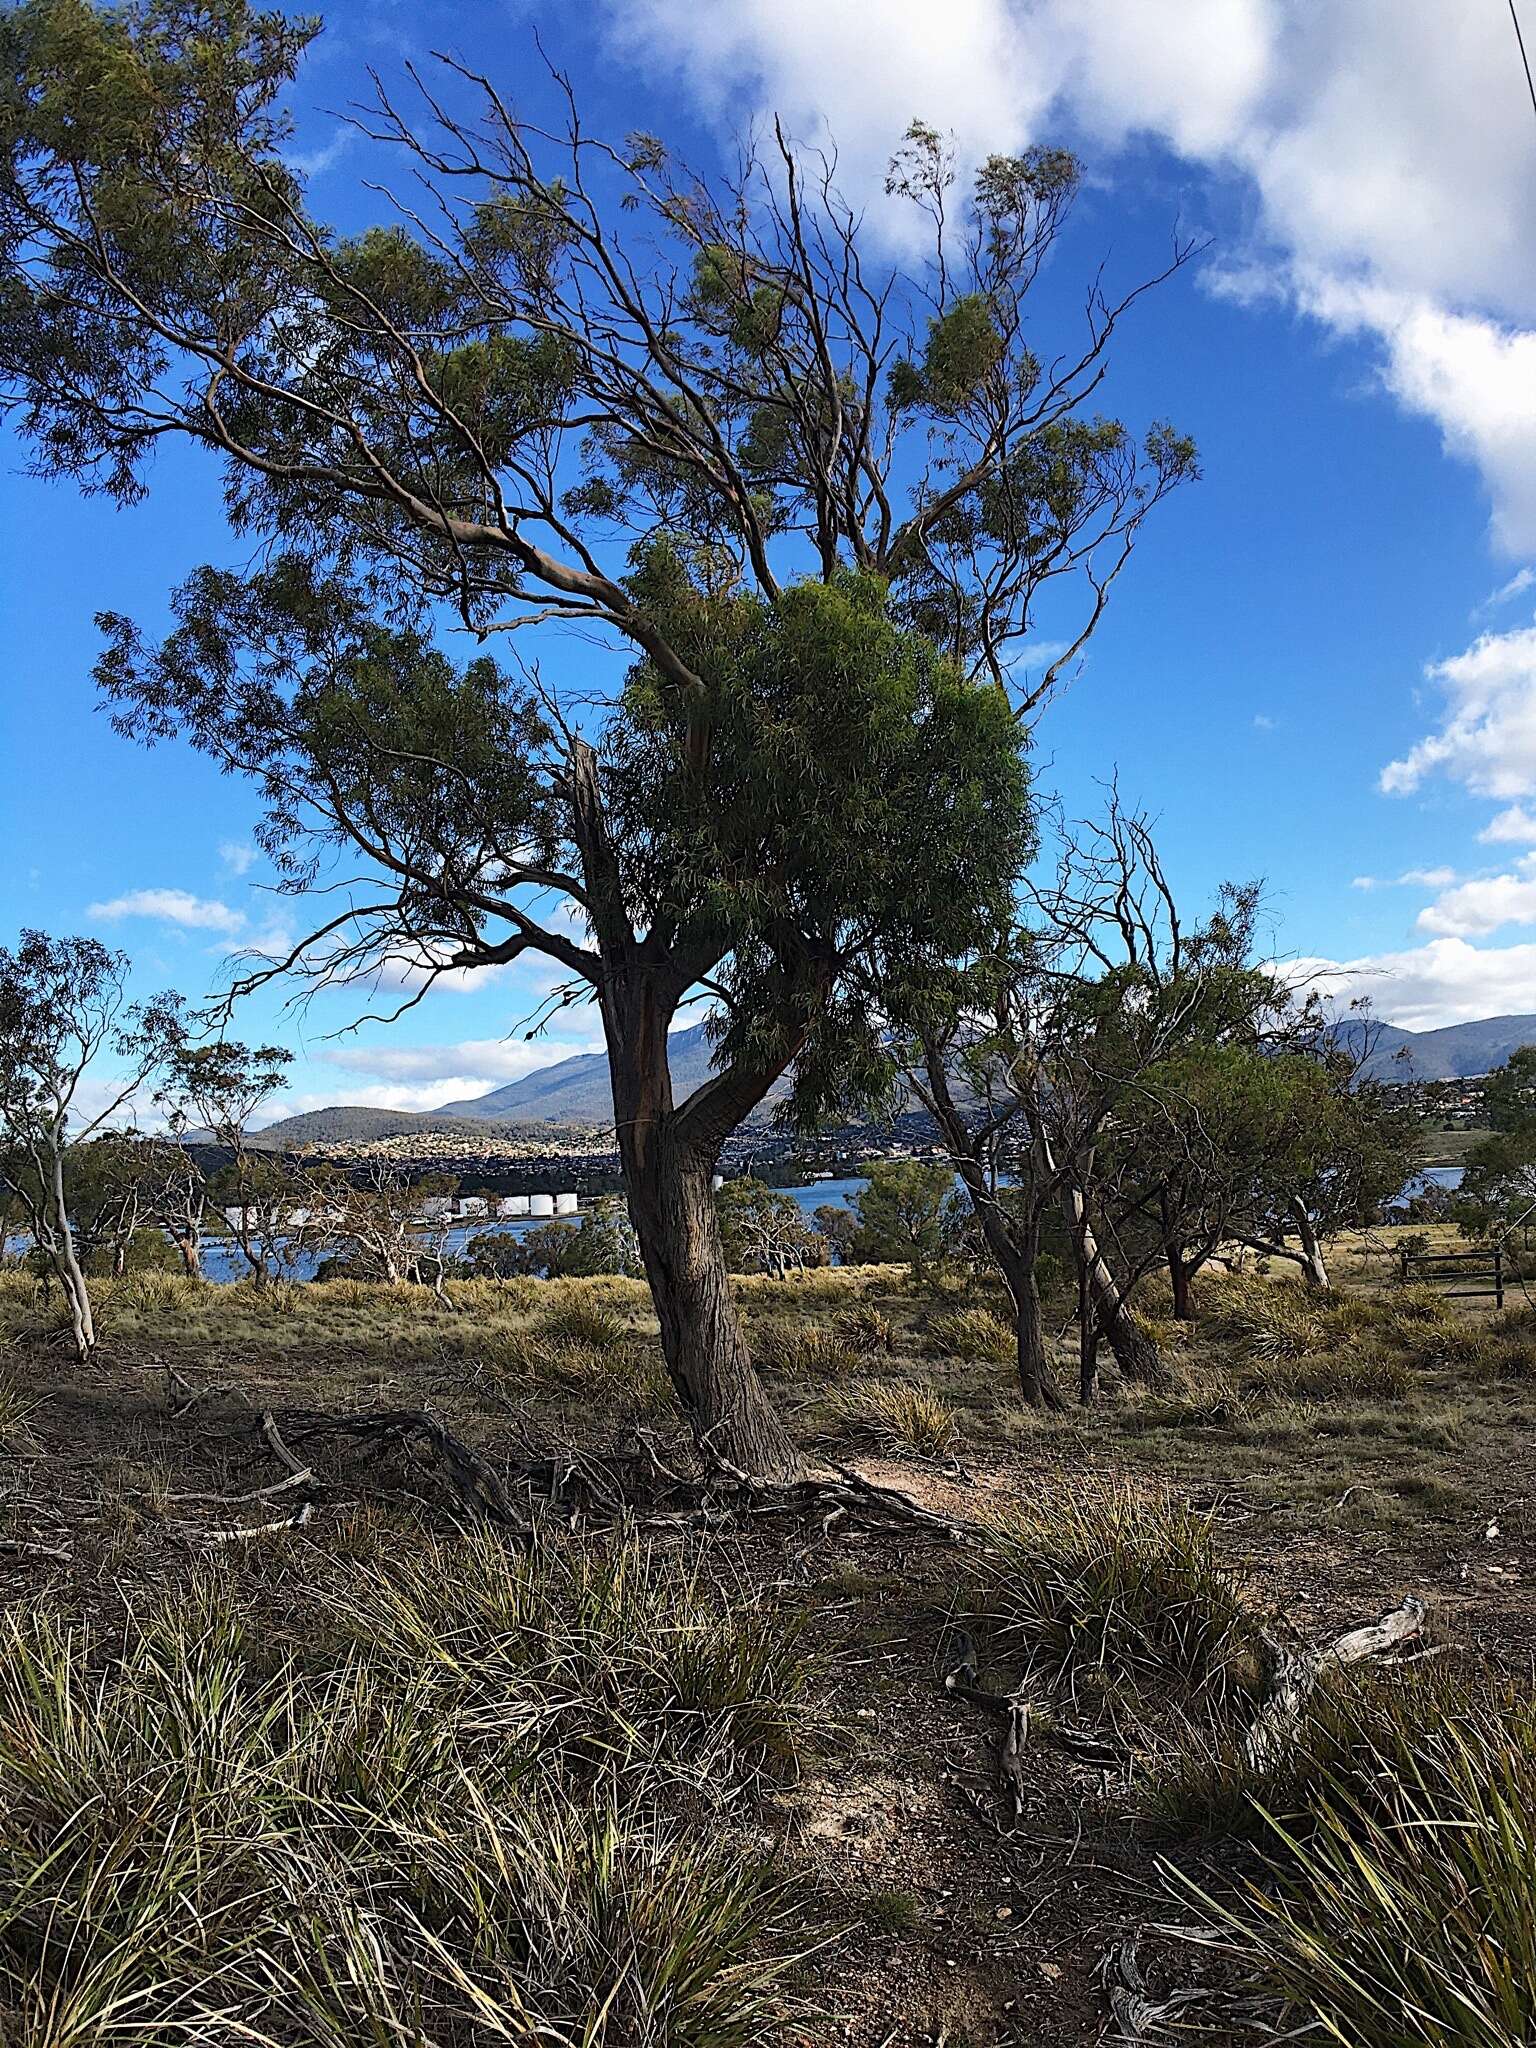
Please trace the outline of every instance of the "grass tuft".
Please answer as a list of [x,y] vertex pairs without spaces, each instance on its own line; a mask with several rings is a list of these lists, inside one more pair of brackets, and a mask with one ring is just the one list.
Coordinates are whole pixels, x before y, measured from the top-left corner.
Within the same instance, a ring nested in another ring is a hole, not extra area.
[[1142,1495],[1128,1488],[1079,1485],[993,1522],[980,1584],[980,1610],[999,1630],[1003,1643],[1022,1652],[1030,1671],[1071,1690],[1088,1680],[1096,1687],[1157,1694],[1173,1687],[1221,1708],[1262,1681],[1264,1666],[1258,1626],[1243,1585],[1219,1559],[1212,1524],[1166,1494]]

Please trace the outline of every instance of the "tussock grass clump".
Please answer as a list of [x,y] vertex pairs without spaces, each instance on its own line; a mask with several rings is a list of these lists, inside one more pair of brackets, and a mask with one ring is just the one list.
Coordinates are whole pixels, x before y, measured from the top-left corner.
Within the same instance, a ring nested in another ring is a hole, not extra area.
[[1167,1494],[1140,1495],[1129,1488],[1081,1485],[1000,1518],[991,1525],[978,1603],[1005,1643],[1022,1653],[1030,1669],[1054,1684],[1074,1687],[1085,1679],[1111,1690],[1195,1693],[1219,1708],[1262,1681],[1265,1666],[1258,1625],[1243,1584],[1219,1559],[1213,1525]]
[[120,1297],[124,1304],[141,1313],[179,1315],[203,1310],[208,1304],[212,1284],[187,1274],[152,1269],[125,1277],[120,1288]]
[[834,1406],[844,1424],[866,1431],[883,1450],[929,1458],[948,1458],[958,1446],[960,1434],[956,1411],[933,1387],[918,1383],[862,1380],[841,1391]]
[[817,1322],[801,1322],[787,1315],[772,1315],[755,1322],[749,1337],[756,1362],[789,1376],[827,1384],[838,1384],[859,1371],[867,1355],[838,1333]]
[[1332,1354],[1265,1359],[1255,1377],[1260,1391],[1283,1398],[1319,1401],[1370,1400],[1404,1401],[1413,1391],[1415,1375],[1410,1361],[1399,1352],[1376,1352],[1365,1349]]
[[629,1322],[617,1309],[600,1299],[574,1293],[547,1305],[534,1325],[537,1335],[549,1342],[584,1345],[593,1351],[611,1351],[624,1343],[629,1334]]
[[972,1363],[1010,1364],[1018,1353],[1016,1332],[994,1312],[984,1307],[972,1306],[937,1318],[931,1326],[929,1348],[937,1355],[951,1357]]
[[[637,1544],[617,1544],[593,1578],[577,1562],[521,1561],[518,1596],[527,1659],[499,1667],[504,1694],[460,1681],[464,1628],[450,1654],[411,1667],[394,1652],[411,1600],[386,1618],[397,1634],[383,1645],[358,1638],[335,1662],[274,1657],[247,1638],[229,1581],[110,1640],[93,1641],[40,1611],[0,1622],[0,2014],[16,2048],[101,2048],[133,2040],[174,2048],[228,2041],[325,2044],[498,2041],[528,2048],[762,2048],[781,2037],[788,1977],[806,1944],[796,1897],[724,1824],[703,1831],[687,1818],[649,1729],[659,1716],[699,1720],[693,1703],[750,1688],[763,1653],[744,1645],[727,1678],[699,1649],[671,1603]],[[638,1717],[628,1712],[635,1653],[600,1729],[570,1734],[603,1647],[617,1654],[620,1629],[650,1618],[644,1641],[666,1681]],[[423,1556],[411,1587],[452,1606],[457,1572],[486,1597],[492,1560]],[[564,1624],[551,1619],[573,1591],[579,1604]]]
[[1323,1308],[1291,1284],[1270,1282],[1255,1276],[1235,1275],[1200,1286],[1199,1303],[1204,1320],[1215,1334],[1229,1340],[1249,1356],[1261,1360],[1298,1359],[1319,1348],[1324,1340],[1327,1319]]
[[853,1350],[867,1354],[890,1354],[896,1349],[896,1327],[891,1318],[871,1303],[861,1303],[843,1311],[834,1319],[834,1333]]
[[1257,1975],[1287,2001],[1296,2027],[1362,2048],[1399,2048],[1405,2042],[1523,2048],[1536,2025],[1536,1705],[1451,1676],[1405,1683],[1387,1678],[1332,1691],[1314,1709],[1282,1783],[1247,1784],[1224,1817],[1256,1842],[1269,1865],[1266,1881],[1247,1884],[1236,1903],[1202,1902]]
[[513,1554],[493,1535],[476,1533],[426,1543],[400,1559],[368,1564],[349,1574],[331,1610],[338,1627],[403,1672],[432,1672],[449,1689],[513,1723],[531,1713],[530,1737],[543,1749],[568,1745],[577,1753],[668,1761],[731,1776],[790,1761],[810,1685],[799,1616],[768,1608],[735,1585],[718,1546],[682,1560],[628,1537]]

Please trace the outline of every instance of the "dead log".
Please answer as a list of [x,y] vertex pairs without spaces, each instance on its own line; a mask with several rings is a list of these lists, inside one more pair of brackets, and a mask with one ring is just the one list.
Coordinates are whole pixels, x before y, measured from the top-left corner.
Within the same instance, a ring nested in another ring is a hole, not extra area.
[[1243,1740],[1243,1761],[1248,1768],[1259,1771],[1270,1768],[1282,1758],[1296,1738],[1308,1702],[1319,1681],[1330,1672],[1377,1658],[1420,1634],[1427,1612],[1419,1599],[1410,1596],[1376,1621],[1347,1631],[1321,1650],[1297,1649],[1266,1637],[1266,1644],[1274,1660],[1275,1676],[1271,1690]]

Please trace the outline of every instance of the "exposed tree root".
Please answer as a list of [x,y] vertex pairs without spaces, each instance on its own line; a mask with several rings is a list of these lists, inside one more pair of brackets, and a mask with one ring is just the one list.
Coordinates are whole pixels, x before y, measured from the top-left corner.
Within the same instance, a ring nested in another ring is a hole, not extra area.
[[1425,1619],[1424,1604],[1411,1596],[1375,1621],[1346,1632],[1321,1650],[1296,1649],[1266,1637],[1274,1661],[1275,1679],[1268,1696],[1243,1740],[1243,1760],[1250,1769],[1262,1771],[1277,1763],[1297,1736],[1308,1700],[1321,1678],[1330,1671],[1380,1657],[1419,1634]]

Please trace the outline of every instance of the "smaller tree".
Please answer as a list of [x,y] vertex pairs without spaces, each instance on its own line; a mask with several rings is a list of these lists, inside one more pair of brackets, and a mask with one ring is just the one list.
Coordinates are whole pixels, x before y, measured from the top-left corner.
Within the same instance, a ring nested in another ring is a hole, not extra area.
[[957,1249],[965,1215],[952,1166],[913,1159],[888,1159],[869,1162],[862,1170],[867,1184],[853,1199],[859,1227],[852,1243],[852,1258],[861,1263],[907,1262],[918,1275]]
[[211,1193],[223,1211],[234,1241],[256,1286],[264,1286],[279,1273],[290,1238],[290,1216],[304,1194],[284,1160],[251,1146],[251,1122],[262,1105],[283,1085],[292,1056],[284,1049],[269,1045],[253,1049],[234,1041],[222,1039],[202,1046],[183,1041],[174,1048],[166,1083],[155,1098],[179,1125],[200,1128],[231,1156],[215,1175]]
[[1524,1245],[1536,1211],[1536,1045],[1517,1049],[1503,1068],[1485,1078],[1484,1103],[1492,1133],[1470,1150],[1455,1205],[1464,1233],[1506,1242],[1518,1232]]
[[791,1271],[827,1264],[828,1251],[825,1239],[810,1227],[799,1204],[790,1196],[749,1175],[727,1180],[716,1194],[716,1206],[729,1271],[741,1273],[765,1273],[782,1279]]
[[303,1169],[300,1185],[308,1213],[304,1236],[314,1249],[337,1249],[357,1274],[396,1287],[434,1275],[440,1263],[436,1249],[430,1250],[418,1227],[423,1202],[431,1197],[452,1195],[458,1188],[458,1176],[437,1174],[416,1178],[395,1161],[372,1160],[359,1175],[321,1167]]
[[[125,1111],[178,1038],[181,1027],[179,1000],[168,993],[143,1006],[127,1004],[128,957],[86,937],[56,938],[29,928],[13,951],[0,950],[0,1177],[13,1190],[27,1219],[35,1250],[63,1293],[78,1358],[88,1360],[96,1346],[95,1317],[69,1205],[67,1162],[71,1149],[85,1145]],[[93,1112],[82,1109],[82,1087],[88,1070],[105,1053],[117,1069]]]

